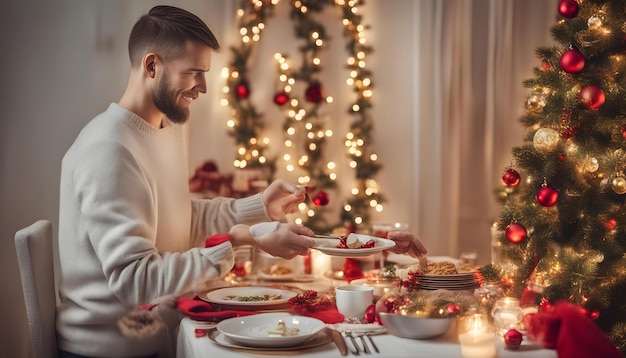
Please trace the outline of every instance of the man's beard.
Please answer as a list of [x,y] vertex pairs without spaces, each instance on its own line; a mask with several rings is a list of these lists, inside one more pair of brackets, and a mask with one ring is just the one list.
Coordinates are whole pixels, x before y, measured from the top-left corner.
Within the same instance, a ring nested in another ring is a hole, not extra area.
[[181,124],[186,122],[189,116],[189,112],[188,108],[180,108],[177,104],[179,96],[176,90],[171,86],[166,73],[164,73],[162,78],[159,82],[155,91],[152,95],[152,99],[155,105],[161,112],[165,114],[170,121]]

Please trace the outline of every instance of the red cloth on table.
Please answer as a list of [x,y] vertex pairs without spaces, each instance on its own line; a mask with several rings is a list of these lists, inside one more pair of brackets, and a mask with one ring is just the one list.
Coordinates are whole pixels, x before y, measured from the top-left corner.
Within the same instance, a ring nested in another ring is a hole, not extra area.
[[556,304],[553,310],[539,312],[528,317],[526,327],[529,338],[541,342],[545,348],[556,349],[558,357],[577,358],[599,357],[606,358],[621,358],[622,356],[618,350],[600,329],[582,311],[580,307],[565,301]]
[[194,320],[201,321],[219,321],[228,318],[251,315],[257,313],[253,311],[231,310],[221,310],[213,305],[198,298],[197,297],[193,299],[185,297],[181,297],[177,299],[177,306],[180,311]]

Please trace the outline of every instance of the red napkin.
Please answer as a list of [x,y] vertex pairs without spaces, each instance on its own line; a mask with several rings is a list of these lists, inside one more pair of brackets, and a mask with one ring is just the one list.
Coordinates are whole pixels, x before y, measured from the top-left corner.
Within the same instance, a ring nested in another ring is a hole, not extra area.
[[219,321],[228,318],[251,315],[257,313],[253,311],[227,310],[220,310],[209,303],[196,298],[192,299],[185,297],[179,297],[177,300],[177,306],[180,311],[188,316],[192,319],[200,321]]
[[526,327],[529,338],[541,342],[545,348],[555,348],[559,357],[578,358],[598,357],[607,358],[621,358],[622,356],[617,349],[598,327],[582,312],[580,307],[565,301],[556,304],[553,310],[540,312],[529,316]]
[[222,243],[230,240],[230,234],[217,234],[207,237],[205,240],[205,248],[216,246]]
[[339,312],[334,302],[326,295],[318,296],[317,292],[313,290],[308,290],[303,293],[289,299],[289,312],[318,319],[329,324],[344,322],[345,316]]

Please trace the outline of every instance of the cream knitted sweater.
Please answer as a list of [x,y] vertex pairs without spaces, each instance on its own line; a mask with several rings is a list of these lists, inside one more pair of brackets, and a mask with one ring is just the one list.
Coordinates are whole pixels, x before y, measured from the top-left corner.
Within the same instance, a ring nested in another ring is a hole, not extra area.
[[251,224],[268,219],[260,194],[244,199],[191,200],[188,187],[188,171],[184,147],[182,127],[165,121],[164,128],[156,129],[130,111],[112,103],[107,110],[92,120],[81,132],[63,158],[61,175],[59,228],[60,290],[61,303],[57,312],[57,329],[60,349],[77,354],[90,356],[127,357],[147,355],[163,350],[163,343],[168,341],[167,334],[172,334],[175,327],[140,342],[132,340],[122,335],[117,325],[117,320],[139,305],[149,303],[160,297],[182,295],[201,288],[206,281],[224,276],[234,264],[230,242],[211,248],[203,248],[204,239],[209,235],[226,232],[236,223]]

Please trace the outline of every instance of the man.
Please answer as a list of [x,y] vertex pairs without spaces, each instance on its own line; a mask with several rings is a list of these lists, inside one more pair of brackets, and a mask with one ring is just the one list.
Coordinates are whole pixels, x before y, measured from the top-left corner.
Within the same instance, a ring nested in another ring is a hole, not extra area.
[[[207,281],[224,276],[233,266],[232,246],[248,244],[253,245],[273,255],[289,259],[308,252],[313,243],[311,230],[298,225],[278,223],[305,198],[304,190],[279,180],[274,182],[262,193],[244,199],[220,198],[212,200],[190,200],[188,174],[181,124],[187,122],[190,107],[199,94],[206,92],[205,74],[210,70],[212,52],[220,48],[218,42],[208,27],[196,16],[184,10],[168,6],[156,6],[135,23],[129,38],[131,69],[127,87],[120,100],[87,124],[63,158],[60,194],[59,247],[61,278],[59,290],[61,301],[57,314],[57,334],[61,357],[154,357],[167,353],[169,338],[175,331],[175,325],[138,341],[124,337],[117,325],[117,320],[139,305],[150,303],[161,297],[179,296],[202,288]],[[203,248],[207,236],[230,232],[230,240],[212,247]],[[263,221],[277,222],[252,233],[247,225]]]

